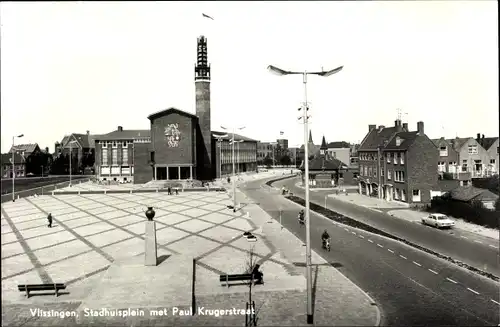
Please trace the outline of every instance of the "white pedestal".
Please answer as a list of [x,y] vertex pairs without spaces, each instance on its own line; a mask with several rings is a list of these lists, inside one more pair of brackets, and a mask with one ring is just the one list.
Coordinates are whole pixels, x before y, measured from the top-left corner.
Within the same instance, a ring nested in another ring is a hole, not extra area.
[[145,266],[157,266],[157,251],[156,230],[156,221],[146,221],[145,234]]

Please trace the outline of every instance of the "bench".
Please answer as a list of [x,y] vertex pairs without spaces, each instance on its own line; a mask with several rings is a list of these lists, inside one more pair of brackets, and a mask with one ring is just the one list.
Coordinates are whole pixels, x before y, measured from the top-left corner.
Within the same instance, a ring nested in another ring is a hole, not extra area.
[[254,277],[252,280],[252,274],[234,274],[232,275],[220,275],[220,282],[228,286],[229,288],[230,284],[236,285],[240,284],[239,285],[243,284],[245,285],[251,283],[249,282],[255,283],[258,279]]
[[36,284],[22,285],[18,285],[18,290],[22,292],[26,292],[26,297],[30,298],[29,297],[29,293],[32,291],[55,291],[55,296],[57,297],[59,292],[57,291],[66,289],[66,285],[62,283],[55,283],[51,284]]

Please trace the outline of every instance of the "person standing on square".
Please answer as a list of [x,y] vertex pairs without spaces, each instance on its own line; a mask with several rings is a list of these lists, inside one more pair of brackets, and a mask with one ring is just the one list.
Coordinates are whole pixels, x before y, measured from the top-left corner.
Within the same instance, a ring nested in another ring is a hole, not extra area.
[[48,223],[48,227],[51,228],[52,226],[53,219],[51,213],[49,213],[47,217]]

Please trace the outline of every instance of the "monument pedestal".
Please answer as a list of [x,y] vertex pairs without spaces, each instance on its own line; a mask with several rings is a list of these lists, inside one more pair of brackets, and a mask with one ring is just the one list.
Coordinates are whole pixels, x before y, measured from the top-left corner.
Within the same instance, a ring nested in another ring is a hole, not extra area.
[[157,266],[158,262],[157,257],[157,251],[156,228],[156,222],[151,220],[152,221],[146,221],[145,232],[145,266]]

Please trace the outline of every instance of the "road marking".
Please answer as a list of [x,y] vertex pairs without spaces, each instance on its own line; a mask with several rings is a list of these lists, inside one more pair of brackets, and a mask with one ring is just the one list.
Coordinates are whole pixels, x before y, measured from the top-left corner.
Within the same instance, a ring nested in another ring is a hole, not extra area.
[[496,249],[498,248],[498,247],[491,245],[488,246]]
[[457,284],[457,282],[449,278],[446,278],[447,280],[455,284]]
[[373,241],[369,239],[368,238],[368,242],[373,243]]
[[476,294],[476,295],[480,295],[478,294],[480,293],[470,288],[468,288],[466,289]]
[[483,243],[480,241],[474,240],[474,242],[479,243]]
[[350,232],[354,235],[356,235],[356,233],[354,232]]
[[394,251],[390,249],[387,249],[389,252],[394,253]]
[[498,305],[500,305],[500,303],[492,299],[490,299],[491,301]]
[[461,237],[461,238],[468,239],[468,237],[462,236]]
[[407,259],[405,256],[401,255],[398,256],[402,257],[400,258]]
[[380,244],[377,244],[377,246],[381,247],[382,248],[384,247]]
[[438,273],[435,271],[431,269],[428,269],[429,271],[437,275]]
[[417,263],[418,262],[413,261],[414,264],[421,267],[421,264]]
[[361,238],[363,238],[365,237],[361,235],[357,235]]

